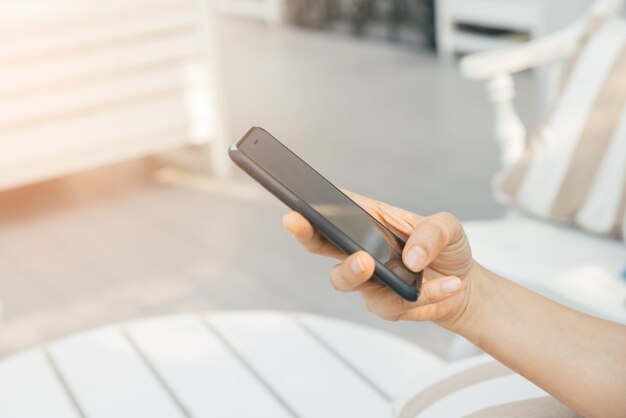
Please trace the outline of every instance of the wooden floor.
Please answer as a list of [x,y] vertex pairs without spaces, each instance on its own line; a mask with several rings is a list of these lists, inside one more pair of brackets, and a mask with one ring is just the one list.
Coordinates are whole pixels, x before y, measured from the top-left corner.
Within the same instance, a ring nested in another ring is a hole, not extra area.
[[[1,330],[0,355],[102,324],[175,312],[262,308],[310,312],[350,319],[398,334],[442,354],[451,335],[430,324],[385,323],[365,312],[357,295],[337,294],[328,283],[327,271],[332,262],[302,254],[280,226],[283,207],[240,173],[227,183],[213,180],[209,175],[154,161],[141,160],[127,162],[39,184],[0,193],[0,298],[4,308]],[[490,134],[491,115],[481,85],[461,80],[453,63],[440,63],[432,53],[411,47],[357,39],[345,35],[266,27],[253,21],[222,20],[227,99],[234,138],[252,125],[264,126],[293,148],[337,184],[426,214],[446,209],[465,219],[496,217],[503,211],[490,197],[489,182],[497,167],[497,151]],[[529,75],[522,75],[520,105],[526,120],[533,120],[533,83]]]

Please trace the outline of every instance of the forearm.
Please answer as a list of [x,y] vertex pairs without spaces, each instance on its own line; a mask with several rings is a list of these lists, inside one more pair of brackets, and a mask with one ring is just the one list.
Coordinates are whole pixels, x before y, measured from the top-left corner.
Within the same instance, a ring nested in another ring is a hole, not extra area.
[[569,309],[477,266],[469,288],[468,306],[462,317],[451,326],[452,330],[460,334],[509,367],[535,383],[558,399],[587,416],[618,416],[626,412],[626,327]]

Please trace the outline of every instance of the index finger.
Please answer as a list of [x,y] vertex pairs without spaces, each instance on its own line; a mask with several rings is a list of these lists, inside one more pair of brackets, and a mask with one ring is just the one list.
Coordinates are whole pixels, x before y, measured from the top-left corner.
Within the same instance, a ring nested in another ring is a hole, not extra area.
[[453,215],[443,212],[422,219],[416,226],[408,240],[403,251],[403,260],[405,265],[413,271],[419,271],[427,266],[440,255],[442,251],[451,244],[459,242],[464,235],[462,227],[460,223]]
[[336,290],[345,292],[350,291],[357,290],[372,277],[375,269],[375,264],[373,259],[369,254],[364,251],[359,251],[346,258],[343,262],[333,267],[330,272],[330,280]]
[[411,212],[388,204],[377,200],[362,196],[356,193],[343,189],[339,189],[373,217],[390,229],[399,236],[406,238],[410,235],[421,218],[421,216]]
[[293,211],[286,214],[283,218],[283,224],[286,230],[294,236],[294,237],[305,250],[311,253],[336,258],[340,260],[346,259],[347,255],[330,242],[317,231],[304,216],[297,212]]

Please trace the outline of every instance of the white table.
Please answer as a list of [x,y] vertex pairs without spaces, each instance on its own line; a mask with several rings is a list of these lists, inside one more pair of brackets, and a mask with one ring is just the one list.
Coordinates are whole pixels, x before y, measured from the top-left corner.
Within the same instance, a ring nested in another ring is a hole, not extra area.
[[0,361],[0,417],[108,417],[273,417],[392,417],[392,402],[403,387],[423,374],[444,364],[439,358],[406,341],[382,332],[342,321],[308,315],[258,311],[254,312],[219,312],[202,315],[188,314],[137,321],[98,329],[65,338],[42,347],[14,355]]

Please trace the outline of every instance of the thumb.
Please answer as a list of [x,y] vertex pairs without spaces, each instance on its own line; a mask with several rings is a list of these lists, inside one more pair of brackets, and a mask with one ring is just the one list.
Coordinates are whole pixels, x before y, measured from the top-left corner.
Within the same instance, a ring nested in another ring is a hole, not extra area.
[[417,302],[420,305],[426,305],[436,303],[455,295],[462,289],[463,285],[462,281],[457,277],[452,276],[448,277],[442,277],[424,282],[422,284],[420,297]]

